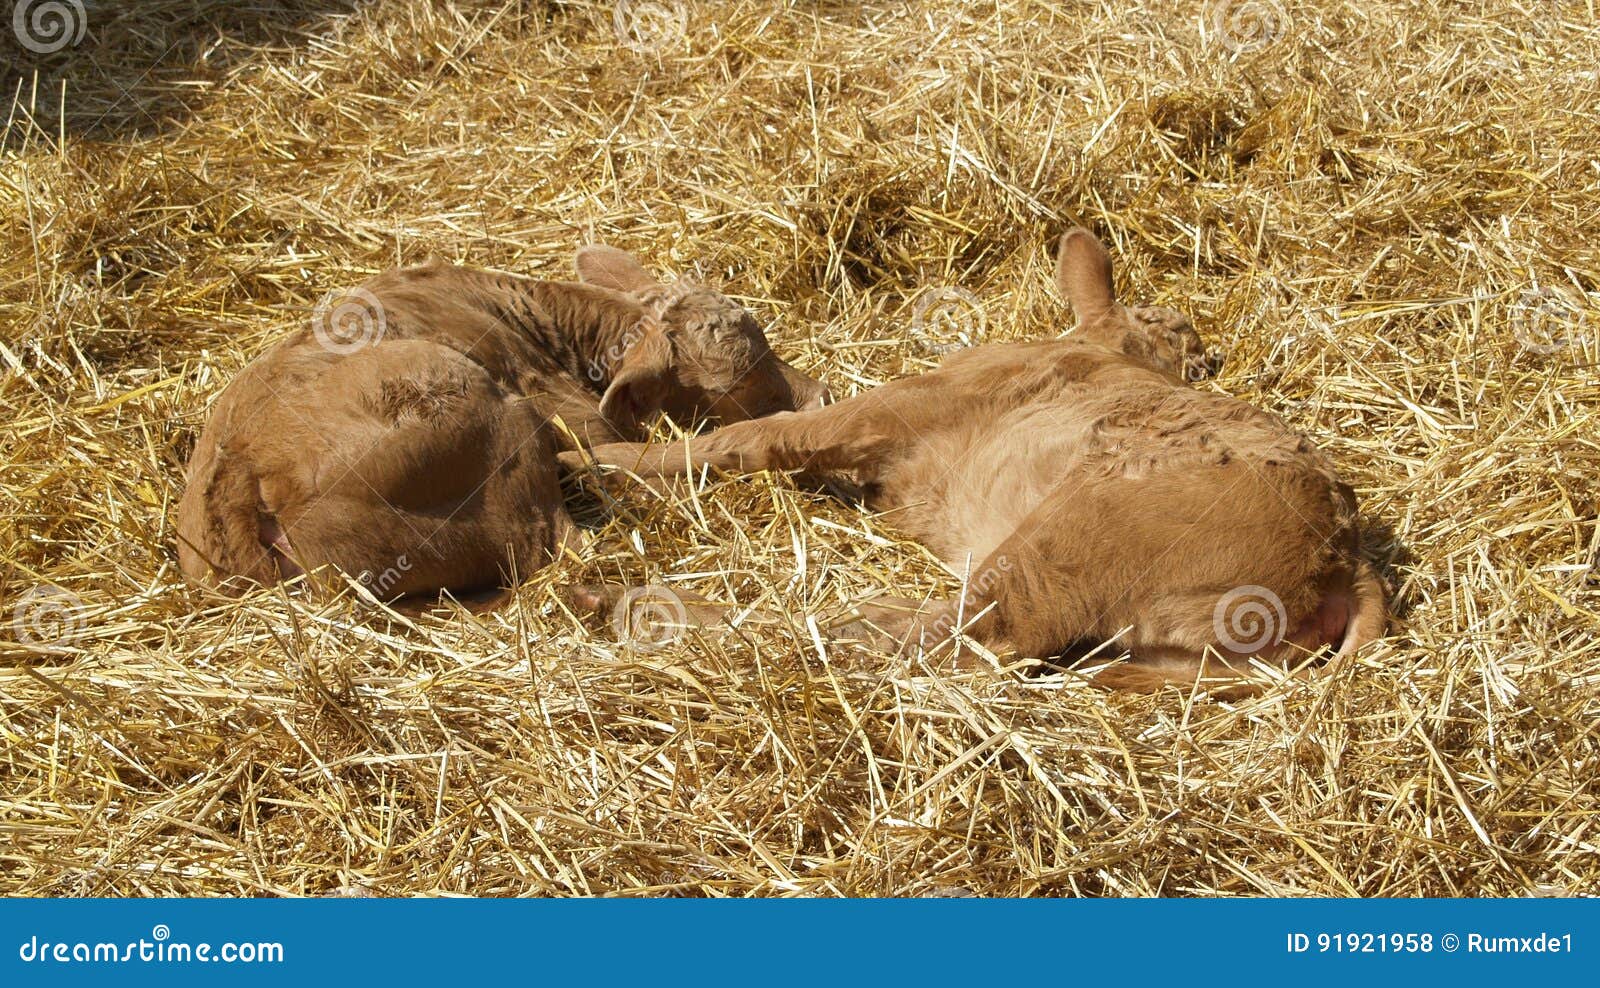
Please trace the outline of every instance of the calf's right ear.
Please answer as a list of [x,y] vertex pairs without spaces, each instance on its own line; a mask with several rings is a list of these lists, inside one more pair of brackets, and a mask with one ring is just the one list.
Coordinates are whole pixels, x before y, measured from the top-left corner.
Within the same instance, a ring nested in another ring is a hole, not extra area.
[[636,293],[655,286],[657,282],[632,255],[617,248],[605,245],[593,244],[579,249],[574,258],[578,278],[586,283],[627,293]]
[[672,383],[672,353],[670,344],[659,328],[648,331],[627,350],[600,401],[599,410],[602,416],[624,436],[637,435],[646,419],[663,409]]
[[1056,276],[1057,288],[1068,300],[1080,324],[1091,322],[1111,311],[1116,305],[1112,274],[1112,262],[1109,254],[1092,233],[1080,226],[1063,235],[1059,243]]

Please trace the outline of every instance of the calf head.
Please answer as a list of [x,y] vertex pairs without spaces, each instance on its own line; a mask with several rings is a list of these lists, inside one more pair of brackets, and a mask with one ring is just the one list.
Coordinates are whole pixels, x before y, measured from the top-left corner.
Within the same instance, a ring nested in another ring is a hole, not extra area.
[[582,248],[575,257],[578,274],[584,282],[629,294],[645,307],[645,315],[613,371],[599,408],[604,416],[621,430],[635,432],[653,414],[663,411],[681,423],[703,420],[726,424],[776,413],[820,407],[828,401],[827,387],[785,362],[772,351],[760,325],[749,311],[723,294],[683,280],[669,286],[658,283],[633,256],[610,246],[593,245]]
[[1106,346],[1158,371],[1180,379],[1194,381],[1210,376],[1218,369],[1221,359],[1207,354],[1202,340],[1184,315],[1166,307],[1126,307],[1115,301],[1111,257],[1097,239],[1086,230],[1077,227],[1063,236],[1059,246],[1056,279],[1059,290],[1067,298],[1080,324],[1072,337]]

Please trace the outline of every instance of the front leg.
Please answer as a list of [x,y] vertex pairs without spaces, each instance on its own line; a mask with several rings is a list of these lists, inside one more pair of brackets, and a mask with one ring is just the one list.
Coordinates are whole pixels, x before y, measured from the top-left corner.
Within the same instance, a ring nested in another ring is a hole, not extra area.
[[614,442],[593,446],[586,454],[582,451],[563,451],[558,454],[558,461],[566,468],[574,471],[581,470],[591,459],[596,465],[627,470],[644,479],[674,478],[690,475],[693,471],[685,443]]
[[[591,449],[594,462],[626,469],[645,479],[688,476],[704,465],[730,472],[747,473],[765,470],[855,471],[869,482],[896,445],[908,442],[910,429],[887,429],[884,402],[862,402],[878,395],[866,395],[832,406],[804,412],[787,412],[722,427],[708,434],[668,443],[606,443]],[[562,453],[559,458],[566,467],[577,469],[586,461],[580,453]]]

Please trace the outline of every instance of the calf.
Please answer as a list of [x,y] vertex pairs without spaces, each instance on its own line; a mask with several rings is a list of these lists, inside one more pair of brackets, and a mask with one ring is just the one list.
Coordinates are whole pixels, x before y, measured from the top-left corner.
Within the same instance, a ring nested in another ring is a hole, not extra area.
[[[1357,553],[1358,523],[1354,494],[1312,444],[1274,416],[1232,398],[1186,386],[1208,368],[1199,336],[1184,317],[1169,308],[1125,308],[1114,299],[1110,257],[1090,233],[1079,228],[1062,237],[1056,279],[1080,321],[1070,339],[982,346],[956,353],[933,373],[902,379],[828,407],[728,426],[700,438],[665,445],[609,444],[593,448],[594,459],[649,477],[682,474],[701,464],[728,470],[800,469],[851,474],[871,506],[932,550],[965,582],[959,598],[930,604],[880,597],[859,610],[883,635],[932,643],[958,628],[990,648],[1046,658],[1115,640],[1133,659],[1102,674],[1109,684],[1144,689],[1163,682],[1239,676],[1253,659],[1288,665],[1330,648],[1342,655],[1381,635],[1387,619],[1380,582]],[[573,454],[561,457],[571,467],[584,461]]]
[[[590,245],[575,257],[580,283],[550,282],[434,262],[377,276],[251,363],[220,397],[191,459],[177,523],[181,569],[192,582],[232,590],[332,567],[361,577],[383,596],[492,586],[548,562],[575,529],[561,499],[555,453],[582,443],[638,437],[641,424],[660,411],[679,419],[731,422],[823,403],[824,387],[776,357],[751,313],[719,293],[690,284],[660,285],[631,256],[613,248]],[[361,329],[354,340],[337,336],[352,327]]]

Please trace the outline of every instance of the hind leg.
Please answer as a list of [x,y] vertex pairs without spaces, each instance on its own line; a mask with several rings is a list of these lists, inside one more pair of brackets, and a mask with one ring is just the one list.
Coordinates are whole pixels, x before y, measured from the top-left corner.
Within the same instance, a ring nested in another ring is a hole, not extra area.
[[376,595],[387,599],[405,594],[501,586],[547,563],[574,528],[562,505],[551,430],[533,405],[510,396],[475,365],[444,348],[409,340],[372,347],[342,367],[345,387],[321,410],[327,450],[310,484],[282,490],[287,502],[270,506],[282,529],[278,542],[303,569],[332,568],[358,578]]
[[464,497],[423,505],[402,505],[369,496],[330,496],[320,500],[289,521],[288,543],[305,549],[296,559],[306,570],[335,569],[354,578],[380,599],[445,590],[466,591],[508,586],[549,562],[560,550],[565,512],[558,502],[548,501],[540,471],[514,464],[488,471]]
[[[1141,663],[1112,666],[1101,685],[1140,689],[1175,680],[1190,683],[1199,675],[1238,677],[1224,666],[1204,663],[1204,649],[1175,648],[1164,615],[1149,618],[1151,600],[1159,599],[1172,574],[1161,566],[1161,553],[1145,559],[1114,521],[1120,499],[1106,502],[1073,485],[1058,488],[1024,516],[1013,531],[965,573],[962,594],[955,599],[920,602],[878,597],[864,602],[844,630],[885,647],[918,646],[931,650],[958,631],[993,652],[1044,660],[1072,653],[1100,665],[1132,650]],[[1194,607],[1167,608],[1187,617]],[[1203,619],[1210,630],[1210,603],[1205,604]]]
[[[967,573],[961,594],[952,599],[919,600],[889,595],[877,595],[855,604],[848,613],[829,623],[832,634],[864,640],[880,648],[895,650],[913,648],[931,652],[954,639],[958,633],[994,652],[1014,652],[1025,655],[1052,654],[1030,650],[1031,641],[1014,612],[1012,583],[1018,578],[1016,554],[1004,546]],[[953,657],[963,666],[958,650]]]
[[1068,668],[1080,665],[1106,666],[1095,673],[1093,683],[1104,688],[1148,693],[1172,684],[1184,688],[1202,684],[1210,695],[1237,699],[1257,690],[1255,684],[1241,684],[1254,671],[1248,660],[1209,650],[1143,644],[1132,648],[1134,658],[1118,663],[1131,644],[1104,630],[1088,610],[1089,598],[1050,591],[1061,586],[1060,573],[1040,568],[1040,559],[1029,560],[1027,545],[1006,544],[977,569],[958,598],[922,601],[881,595],[856,605],[848,615],[830,625],[832,635],[860,639],[888,652],[916,649],[945,656],[940,664],[960,669],[973,665],[974,655],[959,649],[941,650],[958,632],[995,654],[1056,661]]
[[961,626],[959,607],[952,601],[917,600],[889,595],[877,595],[853,605],[848,612],[829,623],[829,631],[836,635],[860,638],[885,647],[917,646],[930,649],[949,639]]
[[[1214,695],[1236,695],[1254,688],[1241,682],[1259,677],[1261,663],[1297,676],[1312,664],[1323,643],[1339,640],[1345,625],[1345,606],[1338,596],[1324,597],[1315,589],[1275,580],[1268,574],[1286,564],[1273,553],[1293,555],[1293,547],[1267,545],[1243,535],[1250,518],[1234,521],[1227,507],[1185,515],[1158,502],[1159,489],[1147,482],[1126,481],[1097,490],[1063,486],[1044,499],[971,575],[963,608],[968,615],[990,608],[967,633],[992,648],[1042,659],[1059,657],[1100,666],[1130,652],[1131,659],[1098,672],[1096,683],[1111,688],[1151,690],[1164,685],[1203,686]],[[1275,584],[1277,593],[1257,584]]]

